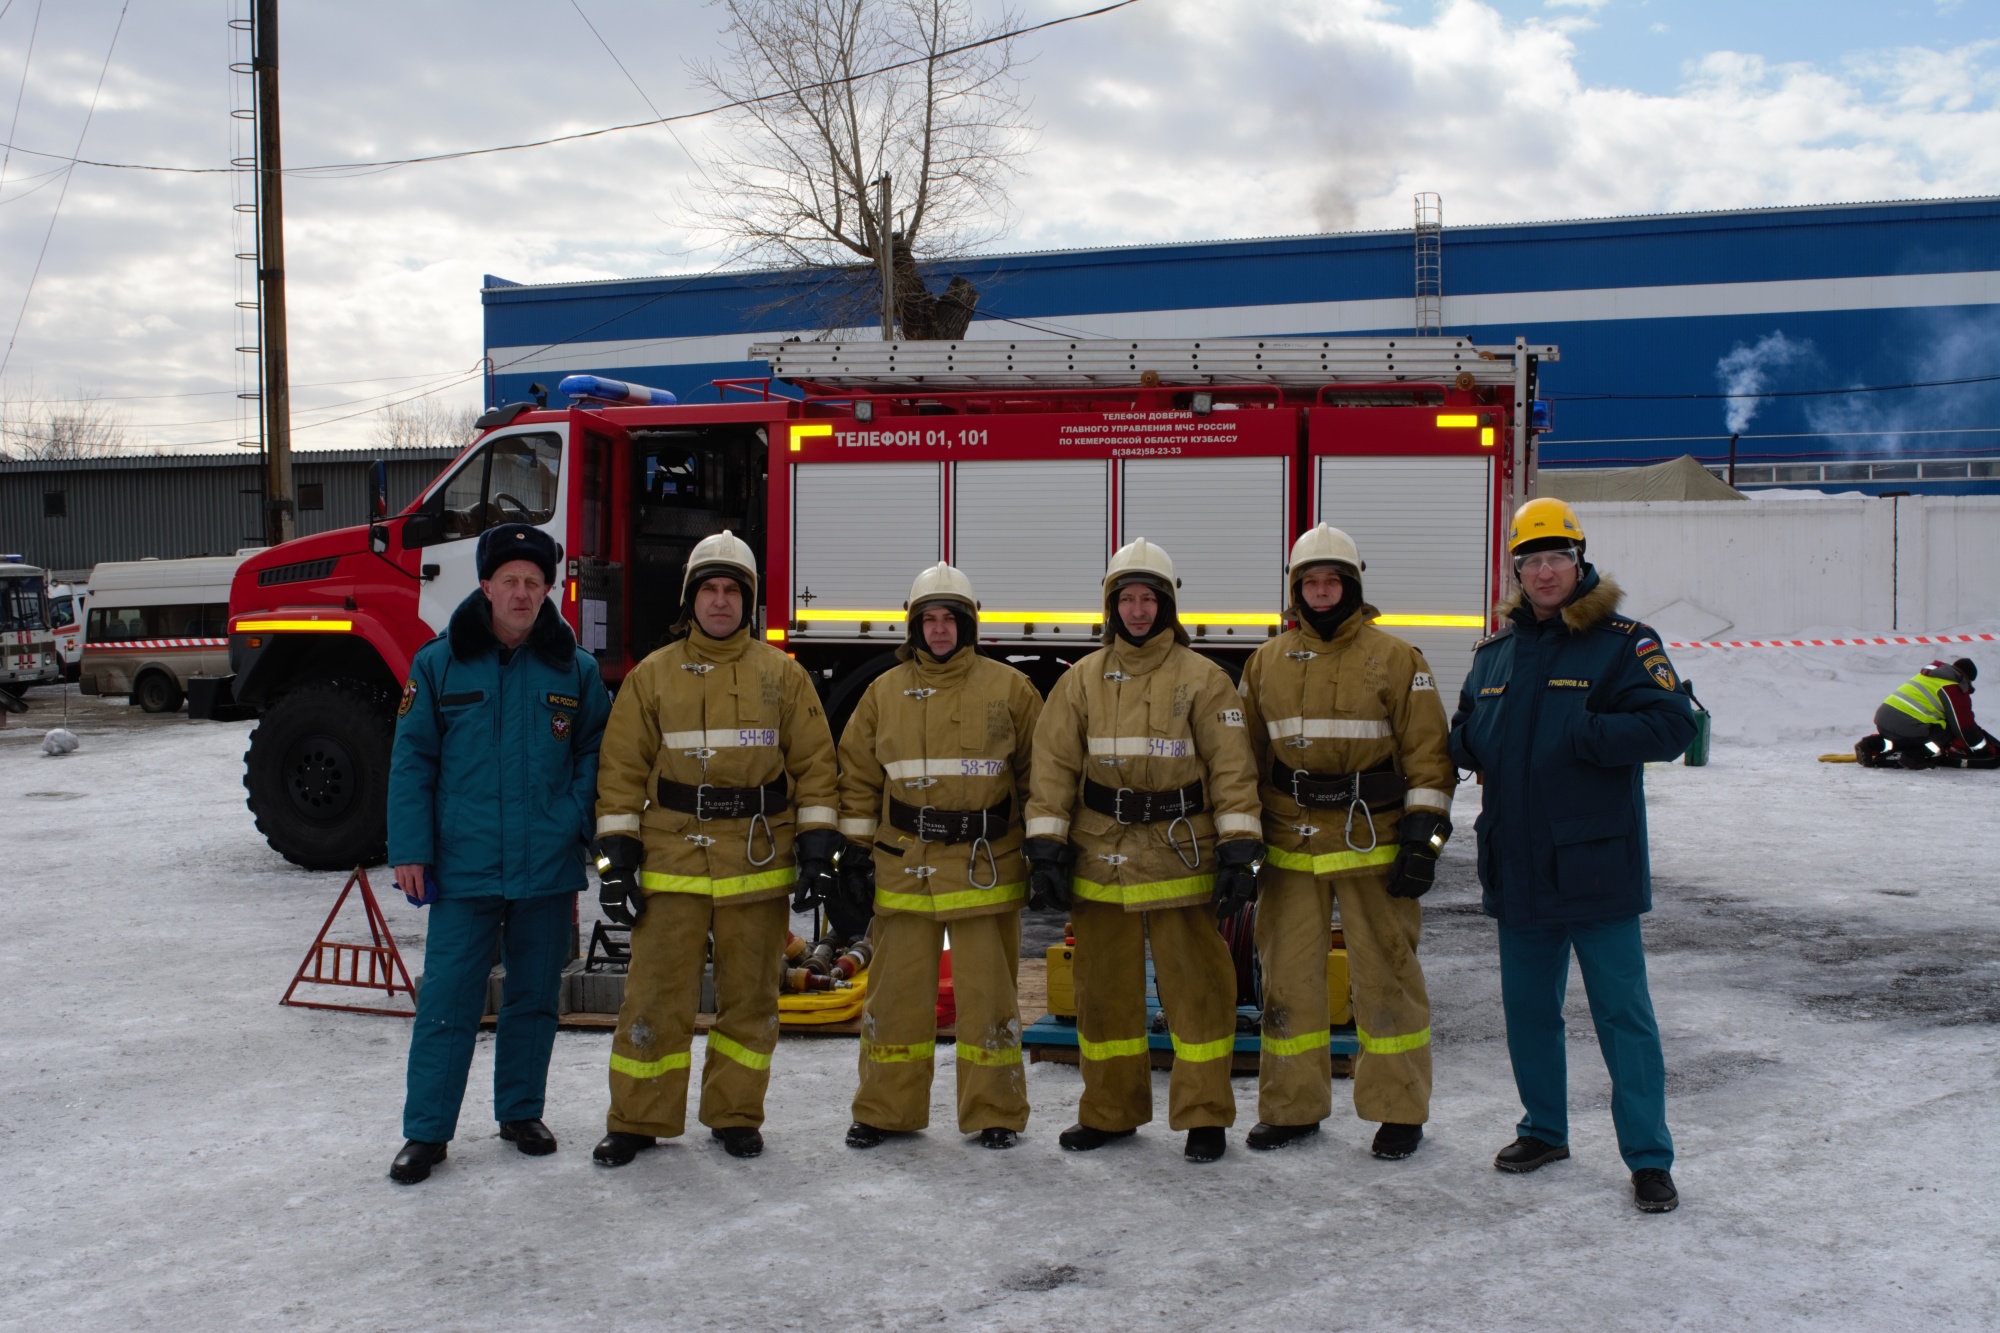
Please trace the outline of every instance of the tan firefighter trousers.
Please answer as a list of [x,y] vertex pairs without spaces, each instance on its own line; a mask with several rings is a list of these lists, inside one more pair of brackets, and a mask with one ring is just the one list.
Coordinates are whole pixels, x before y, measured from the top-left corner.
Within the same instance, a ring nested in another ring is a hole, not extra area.
[[1274,1126],[1318,1123],[1331,1113],[1327,960],[1332,896],[1337,895],[1351,978],[1357,1039],[1361,1046],[1353,1071],[1354,1105],[1361,1120],[1382,1123],[1421,1124],[1427,1121],[1432,1079],[1429,1002],[1416,952],[1422,927],[1419,902],[1388,895],[1388,867],[1362,874],[1323,878],[1266,864],[1261,873],[1255,934],[1262,970],[1264,1013],[1260,1075],[1259,1119]]
[[923,1129],[928,1125],[934,1061],[940,952],[948,926],[956,1007],[957,1125],[963,1134],[995,1127],[1021,1131],[1028,1119],[1017,987],[1020,922],[1018,910],[942,922],[925,914],[899,912],[875,918],[876,951],[869,970],[859,1055],[859,1085],[851,1107],[854,1121],[897,1133]]
[[716,908],[707,895],[659,891],[646,895],[646,908],[632,932],[630,967],[610,1059],[610,1131],[675,1138],[684,1132],[693,1031],[709,937],[712,930],[718,1020],[706,1039],[699,1121],[710,1128],[760,1127],[772,1055],[777,1043],[779,972],[789,915],[786,898]]
[[1235,1107],[1229,1076],[1235,1031],[1236,970],[1208,905],[1197,905],[1138,913],[1078,898],[1070,913],[1075,937],[1074,973],[1083,1084],[1078,1119],[1086,1127],[1111,1131],[1132,1129],[1154,1118],[1147,1026],[1145,963],[1149,938],[1156,980],[1175,1055],[1169,1082],[1169,1126],[1175,1130],[1234,1124]]

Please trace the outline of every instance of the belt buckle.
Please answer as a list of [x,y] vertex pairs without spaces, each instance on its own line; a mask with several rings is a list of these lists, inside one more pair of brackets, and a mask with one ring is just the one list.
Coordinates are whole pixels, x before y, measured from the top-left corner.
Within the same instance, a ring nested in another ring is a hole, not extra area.
[[1129,794],[1136,796],[1135,790],[1128,787],[1119,787],[1114,794],[1114,819],[1121,825],[1129,825],[1140,821],[1126,819],[1122,810],[1123,798]]
[[1291,794],[1295,804],[1303,809],[1306,804],[1300,789],[1301,782],[1307,775],[1305,770],[1295,768],[1292,772],[1291,779]]
[[915,821],[916,825],[915,833],[920,842],[927,843],[934,840],[930,835],[927,817],[934,808],[928,804],[919,808]]
[[697,785],[695,794],[694,807],[694,816],[701,822],[707,822],[714,817],[706,813],[704,802],[705,794],[712,785],[704,782]]

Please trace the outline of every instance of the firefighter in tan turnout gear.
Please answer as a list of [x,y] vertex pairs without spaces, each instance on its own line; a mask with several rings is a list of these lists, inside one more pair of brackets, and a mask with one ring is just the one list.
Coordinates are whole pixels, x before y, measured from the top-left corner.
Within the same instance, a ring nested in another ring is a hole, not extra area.
[[1028,1117],[1017,986],[1021,910],[1028,896],[1020,836],[1033,734],[1042,709],[1041,697],[1024,673],[976,652],[978,602],[965,574],[942,562],[918,575],[907,602],[908,641],[897,651],[901,663],[871,683],[844,731],[840,746],[840,832],[849,840],[840,857],[837,916],[851,924],[874,912],[875,953],[869,969],[849,1146],[864,1149],[928,1125],[934,1064],[940,952],[949,926],[956,1009],[957,1124],[988,1148],[1012,1148]]
[[706,1039],[699,1118],[735,1157],[753,1157],[762,1151],[763,1104],[778,1033],[779,970],[788,921],[787,894],[809,907],[830,888],[838,846],[834,747],[811,681],[795,661],[749,635],[758,575],[748,545],[726,532],[700,541],[686,563],[680,637],[638,663],[617,692],[600,757],[596,830],[605,914],[632,924],[630,971],[611,1053],[609,1131],[592,1154],[602,1165],[623,1166],[639,1151],[684,1132],[693,1028],[711,934],[718,1019]]
[[1184,1154],[1196,1162],[1219,1159],[1236,1112],[1230,1082],[1238,984],[1232,958],[1216,926],[1215,911],[1246,901],[1254,892],[1254,865],[1262,850],[1254,761],[1239,699],[1222,669],[1191,651],[1176,610],[1178,580],[1166,551],[1141,537],[1114,554],[1104,581],[1105,647],[1079,660],[1055,685],[1037,728],[1026,827],[1032,907],[1071,910],[1076,944],[1074,970],[1083,1088],[1077,1123],[1059,1137],[1063,1148],[1082,1152],[1132,1134],[1153,1112],[1145,996],[1148,941],[1174,1053],[1169,1095],[1169,1125],[1188,1132]]
[[1420,932],[1419,898],[1432,884],[1436,860],[1450,832],[1449,811],[1457,774],[1446,747],[1448,724],[1430,668],[1418,649],[1371,624],[1378,612],[1362,600],[1362,561],[1349,535],[1322,523],[1295,542],[1287,571],[1295,627],[1259,647],[1246,665],[1241,683],[1245,720],[1258,755],[1267,850],[1259,887],[1255,934],[1264,986],[1259,1121],[1246,1140],[1252,1149],[1271,1149],[1314,1133],[1331,1110],[1328,974],[1331,898],[1337,898],[1351,972],[1359,1053],[1354,1070],[1354,1102],[1360,1118],[1380,1123],[1372,1152],[1388,1160],[1410,1157],[1421,1141],[1431,1088],[1430,1015],[1424,980],[1416,955]]

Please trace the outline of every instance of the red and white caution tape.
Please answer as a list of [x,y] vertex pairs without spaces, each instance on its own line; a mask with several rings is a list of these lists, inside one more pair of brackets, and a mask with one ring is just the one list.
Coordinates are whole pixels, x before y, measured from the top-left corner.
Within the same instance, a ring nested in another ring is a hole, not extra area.
[[1921,645],[2000,641],[2000,634],[1982,634],[1893,636],[1835,639],[1789,639],[1758,641],[1701,641],[1669,642],[1665,646],[1672,649],[1722,649],[1800,647]]
[[157,639],[91,642],[87,646],[105,652],[140,650],[156,650],[172,648],[227,648],[228,638],[169,638]]

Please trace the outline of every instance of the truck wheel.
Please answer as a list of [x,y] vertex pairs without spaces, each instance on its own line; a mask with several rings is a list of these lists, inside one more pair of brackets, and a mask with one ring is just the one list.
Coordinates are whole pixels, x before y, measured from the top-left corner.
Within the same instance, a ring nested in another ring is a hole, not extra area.
[[145,712],[153,714],[177,712],[183,704],[184,696],[177,682],[165,672],[153,671],[145,674],[134,685],[132,696]]
[[28,687],[26,683],[9,682],[0,684],[0,691],[3,691],[13,698],[18,700],[23,698]]
[[382,863],[386,853],[386,801],[393,717],[363,686],[324,682],[302,687],[280,698],[253,731],[245,757],[247,804],[269,845],[288,860],[309,870],[344,870]]

